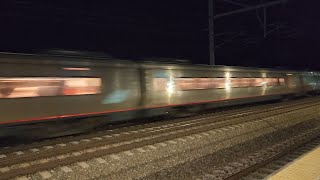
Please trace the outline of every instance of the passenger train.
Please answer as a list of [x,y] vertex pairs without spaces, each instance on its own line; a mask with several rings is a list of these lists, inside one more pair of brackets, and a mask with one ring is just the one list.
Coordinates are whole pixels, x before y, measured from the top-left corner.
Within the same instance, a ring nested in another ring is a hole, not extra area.
[[132,120],[139,118],[152,117],[167,114],[174,114],[180,111],[194,112],[215,107],[279,99],[291,95],[302,95],[308,93],[320,91],[320,72],[289,71],[285,70],[238,67],[200,65],[148,62],[140,62],[112,59],[81,57],[74,57],[51,55],[38,55],[1,53],[0,58],[0,105],[1,109],[0,118],[0,136],[7,135],[26,125],[49,122],[77,122],[86,119],[99,119],[99,123],[106,123],[114,121]]

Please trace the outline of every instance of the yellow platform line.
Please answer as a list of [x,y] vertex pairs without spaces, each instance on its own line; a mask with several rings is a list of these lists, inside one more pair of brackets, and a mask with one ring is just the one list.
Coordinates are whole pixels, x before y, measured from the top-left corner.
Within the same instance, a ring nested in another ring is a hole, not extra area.
[[281,169],[276,173],[268,177],[267,179],[272,180],[320,180],[320,146],[319,146],[314,149],[308,153],[307,153]]

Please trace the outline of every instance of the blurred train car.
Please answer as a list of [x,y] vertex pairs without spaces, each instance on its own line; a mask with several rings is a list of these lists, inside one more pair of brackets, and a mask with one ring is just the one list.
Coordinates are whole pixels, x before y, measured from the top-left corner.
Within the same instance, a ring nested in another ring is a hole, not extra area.
[[[25,134],[43,130],[49,134],[51,125],[46,123],[68,122],[72,124],[72,129],[69,125],[64,129],[59,126],[64,134],[71,134],[80,130],[92,128],[98,124],[156,116],[167,114],[176,114],[180,112],[195,112],[202,109],[245,103],[279,99],[289,95],[301,95],[313,92],[320,91],[320,72],[305,72],[236,67],[174,64],[167,63],[147,62],[140,63],[122,60],[84,57],[71,57],[40,55],[16,54],[2,53],[0,57],[0,105],[1,109],[0,120],[0,136],[15,135],[20,133]],[[87,119],[95,119],[95,123],[84,126],[80,123]],[[31,126],[29,125],[41,124],[41,126]]]

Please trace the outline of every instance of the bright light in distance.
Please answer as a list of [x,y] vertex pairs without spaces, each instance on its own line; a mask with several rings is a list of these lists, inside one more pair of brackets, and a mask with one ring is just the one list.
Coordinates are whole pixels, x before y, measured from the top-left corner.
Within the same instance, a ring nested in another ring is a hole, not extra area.
[[289,73],[286,75],[290,76],[294,74]]
[[92,70],[90,68],[86,68],[72,67],[65,67],[61,69],[65,70],[76,71],[87,71]]

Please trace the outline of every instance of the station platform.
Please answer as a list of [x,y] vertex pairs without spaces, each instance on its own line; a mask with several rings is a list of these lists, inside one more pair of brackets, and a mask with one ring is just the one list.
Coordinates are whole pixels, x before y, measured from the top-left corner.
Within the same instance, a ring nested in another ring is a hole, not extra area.
[[280,169],[278,172],[276,172],[265,179],[274,180],[320,180],[320,145],[315,148],[307,153],[303,155],[294,161]]

